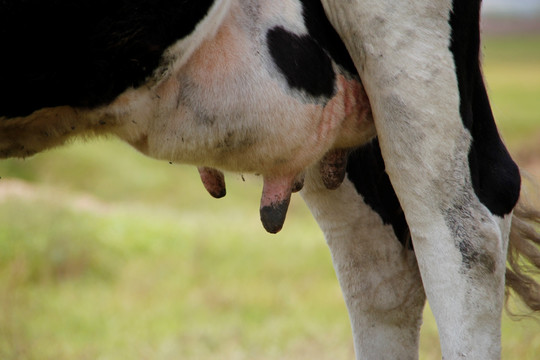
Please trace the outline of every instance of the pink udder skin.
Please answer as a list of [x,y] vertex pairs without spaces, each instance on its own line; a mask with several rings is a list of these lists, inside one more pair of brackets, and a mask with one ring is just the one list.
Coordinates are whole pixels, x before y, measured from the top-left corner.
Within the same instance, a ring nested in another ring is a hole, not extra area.
[[224,174],[220,171],[216,169],[212,168],[204,167],[199,167],[198,170],[203,184],[207,191],[215,198],[223,198],[226,194],[226,188]]
[[365,143],[375,136],[375,129],[368,97],[362,85],[358,79],[348,79],[342,75],[338,75],[337,83],[338,85],[338,93],[328,103],[323,110],[322,120],[319,129],[320,136],[324,136],[335,129],[339,132],[333,145],[333,148],[349,148],[358,146]]

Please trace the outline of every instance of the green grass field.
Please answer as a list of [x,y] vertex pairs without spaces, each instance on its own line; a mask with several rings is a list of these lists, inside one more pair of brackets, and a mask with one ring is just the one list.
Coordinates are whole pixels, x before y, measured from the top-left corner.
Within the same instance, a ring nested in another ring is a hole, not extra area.
[[[294,197],[284,230],[276,236],[266,234],[259,221],[260,178],[228,174],[228,197],[220,200],[211,199],[201,185],[195,168],[174,165],[145,158],[126,146],[110,139],[83,144],[79,143],[22,161],[0,161],[0,359],[107,359],[353,359],[353,348],[347,314],[323,237],[299,196]],[[495,112],[504,136],[515,153],[535,144],[540,134],[540,37],[488,39],[485,43],[485,71]],[[505,317],[503,327],[504,359],[540,359],[540,323],[529,320],[514,322]],[[436,329],[431,313],[427,310],[421,341],[421,359],[441,359]]]

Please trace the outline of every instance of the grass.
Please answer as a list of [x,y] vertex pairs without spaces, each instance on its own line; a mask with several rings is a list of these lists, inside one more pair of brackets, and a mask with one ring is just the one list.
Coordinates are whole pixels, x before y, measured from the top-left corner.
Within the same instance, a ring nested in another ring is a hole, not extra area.
[[[352,359],[353,351],[348,318],[326,246],[317,226],[298,196],[294,197],[284,230],[277,237],[266,234],[260,225],[258,214],[261,180],[255,177],[228,176],[228,196],[216,201],[206,194],[194,169],[148,159],[116,141],[101,140],[86,144],[77,143],[65,148],[41,154],[25,161],[9,160],[0,162],[0,359]],[[517,39],[488,39],[485,43],[485,71],[499,126],[514,152],[534,141],[540,130],[540,76],[540,37]],[[540,325],[533,321],[514,322],[505,317],[503,325],[504,359],[540,359]],[[421,359],[440,359],[437,331],[431,314],[427,308],[421,342]]]
[[484,71],[494,114],[500,130],[511,149],[518,150],[525,145],[531,145],[534,140],[537,144],[540,131],[540,41],[539,36],[524,36],[520,37],[507,37],[487,38],[484,42]]
[[[256,217],[257,201],[253,200],[252,207],[230,205],[218,210],[209,201],[204,209],[194,210],[187,206],[176,208],[146,204],[140,198],[103,204],[99,203],[82,208],[76,194],[48,194],[44,185],[42,198],[27,201],[18,199],[4,201],[0,216],[7,225],[0,234],[3,256],[1,261],[3,325],[0,359],[144,358],[163,359],[191,358],[196,359],[212,358],[219,354],[224,358],[282,358],[284,353],[293,358],[301,358],[316,350],[335,349],[343,358],[350,357],[352,351],[348,339],[347,317],[327,251],[315,224],[291,225],[280,239],[264,234]],[[256,185],[237,182],[234,193],[255,199]],[[192,185],[200,186],[194,176],[180,176],[183,187],[172,195],[178,197]],[[299,217],[301,203],[295,202],[293,209]]]

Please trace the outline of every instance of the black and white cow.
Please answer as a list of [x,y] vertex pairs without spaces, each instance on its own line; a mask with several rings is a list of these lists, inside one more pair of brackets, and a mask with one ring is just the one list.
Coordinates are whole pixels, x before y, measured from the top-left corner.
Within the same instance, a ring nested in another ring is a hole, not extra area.
[[3,0],[0,5],[0,157],[25,157],[61,144],[74,136],[114,134],[150,157],[198,165],[205,186],[216,198],[225,195],[224,175],[217,169],[258,173],[265,177],[260,216],[267,231],[278,232],[283,224],[291,192],[304,187],[301,193],[325,234],[350,315],[357,358],[410,359],[418,357],[418,337],[426,295],[437,319],[444,358],[494,359],[500,357],[500,317],[503,304],[505,277],[534,310],[540,310],[538,286],[518,270],[506,270],[506,256],[510,229],[518,229],[510,245],[534,258],[540,235],[520,220],[526,217],[540,223],[540,216],[532,211],[511,215],[520,195],[520,175],[497,133],[479,66],[479,0],[312,0],[99,0],[76,2],[65,0]]

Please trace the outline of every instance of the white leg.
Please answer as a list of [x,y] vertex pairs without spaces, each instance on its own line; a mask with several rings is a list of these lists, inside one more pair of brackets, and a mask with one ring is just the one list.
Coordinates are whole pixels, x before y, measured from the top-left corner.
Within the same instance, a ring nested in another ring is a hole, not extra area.
[[472,190],[467,158],[471,135],[463,127],[459,110],[460,101],[452,54],[449,49],[450,29],[448,19],[452,4],[452,0],[414,0],[408,1],[386,0],[323,0],[327,14],[346,44],[359,71],[371,104],[387,172],[404,210],[411,232],[415,251],[427,296],[437,321],[444,359],[500,359],[500,319],[504,293],[505,253],[506,243],[497,223],[488,210],[481,204]]
[[391,226],[384,225],[380,217],[364,203],[351,182],[347,178],[337,190],[327,190],[323,184],[317,169],[311,169],[307,174],[304,188],[301,193],[324,233],[330,249],[334,265],[348,309],[351,322],[357,359],[417,359],[419,331],[421,323],[425,297],[415,258],[413,252],[404,248],[395,237]]

